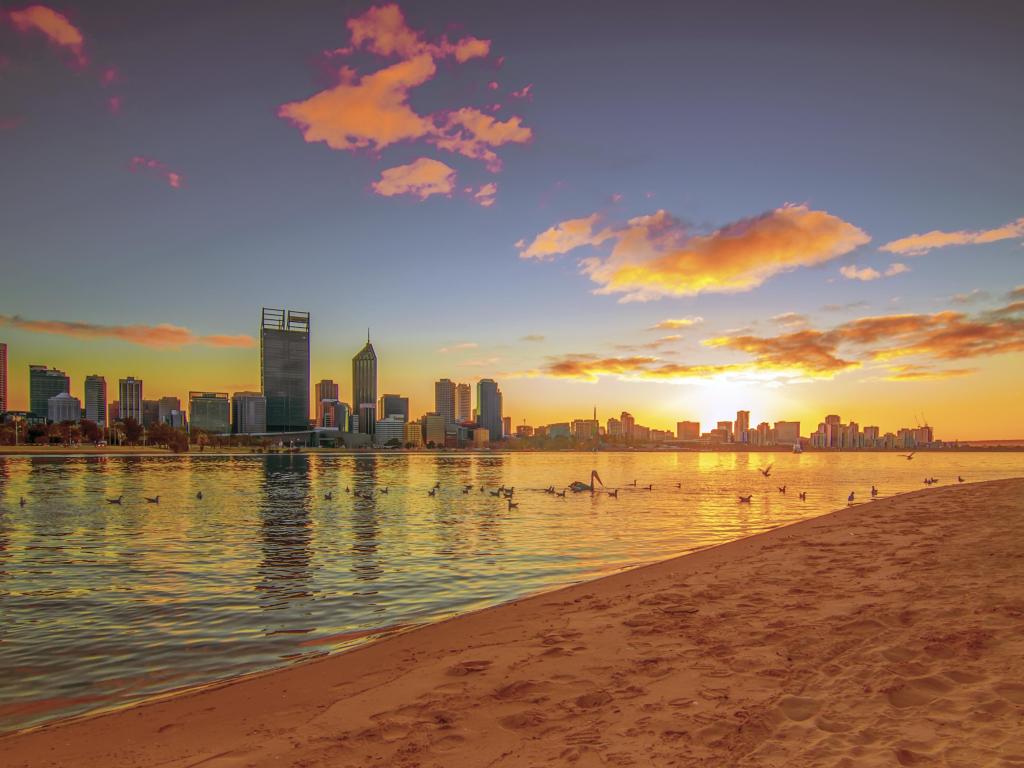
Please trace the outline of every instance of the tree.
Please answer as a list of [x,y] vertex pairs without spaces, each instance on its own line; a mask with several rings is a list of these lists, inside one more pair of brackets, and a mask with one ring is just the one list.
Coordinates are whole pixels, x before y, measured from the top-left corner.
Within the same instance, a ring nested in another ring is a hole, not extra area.
[[203,452],[205,448],[209,443],[209,438],[206,432],[200,430],[195,433],[195,443],[199,448],[200,452]]
[[86,441],[94,443],[98,442],[102,436],[101,430],[96,422],[91,420],[82,420],[80,424],[80,432],[82,436]]
[[169,449],[175,453],[185,453],[189,451],[189,441],[187,433],[182,430],[171,429],[167,437],[166,443]]
[[133,418],[128,418],[123,421],[122,428],[126,442],[131,445],[137,444],[141,439],[143,435],[143,427]]
[[385,443],[385,447],[396,448],[401,448],[401,443],[400,439],[396,438],[391,438]]

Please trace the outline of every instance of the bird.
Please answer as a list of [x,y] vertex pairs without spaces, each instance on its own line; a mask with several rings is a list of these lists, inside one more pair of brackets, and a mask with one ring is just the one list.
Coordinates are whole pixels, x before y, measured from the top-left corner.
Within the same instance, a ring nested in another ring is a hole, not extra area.
[[108,504],[115,504],[120,505],[122,502],[123,496],[119,496],[115,498],[107,498],[106,500]]
[[428,491],[428,496],[433,497],[437,494],[436,493],[437,488],[436,487]]
[[738,496],[739,502],[742,503],[750,503],[752,498],[752,495],[748,495],[746,496]]
[[388,494],[389,492],[389,487],[385,487],[381,489],[378,490],[382,494]]
[[327,500],[332,500],[333,496],[333,492],[329,492],[325,494],[324,495],[324,499]]
[[435,490],[440,488],[441,484],[439,480],[438,482],[435,483],[434,488]]
[[677,489],[681,489],[681,482],[677,482],[675,485],[675,486]]
[[502,495],[500,490],[501,489],[490,492],[491,497],[498,497]]
[[203,494],[201,490],[197,492],[196,497],[197,500],[202,500],[203,498]]
[[466,495],[470,494],[469,493],[469,489],[467,488],[468,489],[463,489],[462,493]]
[[564,498],[566,497],[566,492],[567,491],[563,490],[561,491],[556,493],[555,495],[559,497]]
[[799,499],[802,501],[806,501],[807,496],[807,492],[800,492],[799,495]]
[[346,493],[350,493],[350,487],[346,486],[345,491]]
[[876,497],[879,493],[877,488],[873,485],[872,486],[871,491],[871,495],[872,497]]
[[779,486],[778,489],[780,493],[784,494],[786,493],[787,485],[782,485],[784,486]]
[[765,478],[769,477],[773,466],[773,463],[764,468],[759,470]]
[[848,497],[848,503],[853,503],[855,498],[855,492],[851,491]]
[[518,507],[518,503],[513,503],[510,497],[507,500],[508,508],[509,512],[513,509],[517,509]]
[[24,497],[20,497],[19,502],[19,506],[22,507],[26,506],[26,501]]
[[913,456],[914,456],[915,452],[912,451],[911,453],[907,454],[899,454],[899,456],[908,460],[912,460]]
[[[603,486],[603,482],[600,478],[596,470],[592,470],[590,477],[590,482],[589,484],[576,480],[567,487],[575,493],[586,491],[594,492],[595,488],[595,480]],[[632,485],[636,485],[635,479]]]
[[550,486],[544,489],[544,493],[551,495],[553,495],[556,493],[555,488],[554,486]]
[[474,486],[471,484],[469,484],[464,486],[465,491],[467,492],[473,488]]
[[958,476],[958,482],[961,483],[965,482],[965,480],[962,476]]
[[618,493],[619,493],[618,489],[614,489],[616,490],[606,492],[608,496],[614,498],[618,498]]
[[638,480],[634,479],[631,484],[634,487],[638,486],[637,485],[637,481]]
[[480,493],[484,493],[485,491],[485,487],[483,486],[481,486],[479,490],[480,490]]
[[653,491],[653,484],[650,484],[645,488],[649,491]]
[[144,497],[145,501],[148,503],[158,504],[160,498],[158,494],[157,496],[153,497]]

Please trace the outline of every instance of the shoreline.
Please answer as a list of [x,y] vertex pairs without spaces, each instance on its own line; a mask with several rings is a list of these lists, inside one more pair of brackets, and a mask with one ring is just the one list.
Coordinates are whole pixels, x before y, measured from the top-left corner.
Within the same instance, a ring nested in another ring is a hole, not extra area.
[[[531,765],[544,760],[578,760],[612,754],[593,745],[569,747],[572,755],[536,751],[554,738],[550,707],[558,687],[583,691],[555,707],[570,728],[630,710],[644,685],[671,682],[675,675],[707,692],[733,677],[744,679],[736,696],[691,698],[681,715],[692,726],[691,705],[713,710],[745,697],[766,697],[774,704],[755,730],[822,720],[822,702],[789,704],[774,699],[801,697],[750,678],[749,661],[722,669],[722,655],[697,635],[675,649],[659,642],[718,611],[728,635],[746,629],[747,613],[759,619],[757,600],[725,607],[715,589],[723,573],[759,590],[769,589],[749,578],[750,558],[789,559],[805,548],[816,550],[855,546],[847,537],[872,537],[878,528],[896,528],[907,522],[887,516],[894,510],[966,536],[963,504],[977,518],[992,496],[1017,515],[1014,523],[1022,533],[1024,478],[920,490],[842,509],[762,533],[430,623],[400,629],[344,652],[159,695],[131,705],[54,721],[0,736],[0,748],[19,766],[50,765],[261,765],[283,755],[304,755],[302,765],[359,765],[386,753],[390,765],[418,765],[408,747],[424,765],[472,765],[493,739],[511,749],[502,765]],[[638,654],[632,669],[610,674],[595,671],[558,683],[559,674],[533,674],[508,682],[516,668],[552,666],[550,672],[575,660],[586,673],[597,661],[601,670]],[[729,735],[707,711],[700,746],[718,759],[740,756],[713,746]],[[1020,661],[1003,697],[1024,714],[1024,661]],[[938,697],[913,691],[893,704],[892,689],[879,705],[904,709],[923,706]],[[913,529],[893,531],[903,549],[917,546],[933,553],[936,545]],[[360,728],[346,730],[341,747],[321,732],[331,732],[332,712],[347,724],[354,714]],[[828,602],[835,594],[816,594],[801,580],[783,599],[803,603],[802,593]],[[626,643],[589,650],[614,628]],[[853,623],[873,623],[872,632],[887,629],[888,621],[854,616]],[[1006,578],[1020,583],[1022,567],[1018,556]],[[787,633],[767,622],[758,628],[769,637]],[[695,741],[669,729],[674,747]],[[862,564],[853,571],[866,579],[879,570]],[[603,626],[609,617],[638,611],[637,615]],[[640,707],[635,724],[657,709]],[[1015,538],[1004,531],[992,533],[1009,545]],[[937,690],[956,684],[940,679],[929,684]],[[269,747],[253,733],[273,733]],[[900,556],[898,564],[913,571],[913,560]],[[207,718],[211,706],[231,713]],[[905,658],[885,659],[890,666],[909,662]],[[921,754],[919,746],[901,748],[910,755]],[[817,726],[833,736],[847,732]],[[411,717],[421,728],[402,726]],[[955,537],[945,536],[941,544],[951,546]],[[440,705],[440,719],[428,715]],[[289,746],[295,737],[307,746]],[[581,626],[565,632],[565,623]]]

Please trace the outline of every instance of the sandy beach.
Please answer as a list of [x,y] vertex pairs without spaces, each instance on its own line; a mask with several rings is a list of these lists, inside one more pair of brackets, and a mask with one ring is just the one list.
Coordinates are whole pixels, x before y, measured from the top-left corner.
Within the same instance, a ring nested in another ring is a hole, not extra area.
[[0,739],[4,766],[205,766],[388,766],[421,767],[574,765],[579,766],[1024,766],[1024,479],[931,489],[862,504],[761,535],[389,637],[348,653],[99,716],[79,719]]

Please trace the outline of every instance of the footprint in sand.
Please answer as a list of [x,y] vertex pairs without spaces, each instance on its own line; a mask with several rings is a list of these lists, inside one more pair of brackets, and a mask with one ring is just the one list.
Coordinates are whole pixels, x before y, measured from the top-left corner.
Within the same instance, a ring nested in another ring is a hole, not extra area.
[[495,698],[508,701],[522,699],[535,694],[539,691],[539,685],[533,681],[525,680],[520,680],[497,689],[493,694]]
[[596,691],[576,697],[575,701],[576,705],[582,709],[596,709],[612,701],[612,696],[604,691]]
[[779,710],[789,719],[795,721],[803,721],[808,719],[817,713],[821,706],[819,702],[811,698],[803,697],[790,696],[782,699],[779,703]]
[[499,723],[504,727],[511,730],[521,730],[536,727],[545,723],[546,719],[542,712],[535,710],[527,710],[500,718]]
[[491,662],[487,660],[472,660],[465,661],[448,668],[447,674],[454,676],[464,676],[473,673],[485,672],[491,666]]
[[1015,682],[1006,682],[995,685],[995,690],[1001,696],[1015,704],[1024,704],[1024,684]]

